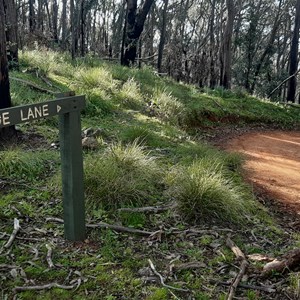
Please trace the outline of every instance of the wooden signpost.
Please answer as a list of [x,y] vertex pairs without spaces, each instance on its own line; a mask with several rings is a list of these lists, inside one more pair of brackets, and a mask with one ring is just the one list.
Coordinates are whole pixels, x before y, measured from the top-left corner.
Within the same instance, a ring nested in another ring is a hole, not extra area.
[[63,198],[64,222],[64,230],[66,239],[74,241],[85,240],[85,212],[84,199],[83,176],[83,163],[82,152],[80,112],[85,106],[85,96],[79,96],[63,97],[68,94],[59,94],[61,98],[45,102],[9,108],[0,110],[0,128],[22,123],[59,115],[59,123],[61,160],[62,176]]

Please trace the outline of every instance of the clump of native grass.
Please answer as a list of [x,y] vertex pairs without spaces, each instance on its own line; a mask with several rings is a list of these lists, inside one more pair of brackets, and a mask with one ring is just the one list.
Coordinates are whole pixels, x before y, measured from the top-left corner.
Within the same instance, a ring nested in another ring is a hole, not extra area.
[[140,86],[139,85],[134,79],[135,78],[130,78],[123,84],[118,94],[116,95],[122,105],[125,107],[133,109],[138,109],[144,104],[143,101],[143,96],[140,90]]
[[158,115],[159,116],[163,119],[175,125],[179,124],[184,123],[184,119],[186,118],[186,109],[184,105],[170,93],[165,90],[161,90],[159,89],[154,92],[154,93],[151,100],[151,104],[155,110]]
[[124,145],[120,143],[114,144],[99,157],[92,155],[85,160],[85,184],[87,199],[87,203],[89,207],[95,209],[103,207],[109,209],[125,206],[137,206],[147,203],[157,196],[160,192],[160,185],[161,171],[158,166],[155,157],[151,156],[136,140],[132,144]]
[[113,91],[116,87],[117,82],[113,79],[111,72],[107,69],[103,67],[90,68],[82,67],[74,74],[74,77],[76,81],[76,86],[77,86],[86,90],[97,88],[97,89],[101,89],[105,91]]
[[46,174],[50,172],[54,168],[57,163],[58,158],[55,153],[47,152],[25,152],[21,150],[17,149],[9,149],[11,150],[1,151],[0,154],[0,178],[6,178],[31,181],[36,180]]
[[227,223],[239,223],[245,215],[249,215],[254,207],[253,201],[250,192],[234,180],[225,166],[224,161],[217,159],[213,161],[211,158],[202,158],[194,161],[191,165],[184,167],[174,167],[168,175],[167,180],[169,187],[167,192],[168,196],[176,200],[178,205],[178,210],[185,221],[192,223],[206,222]]

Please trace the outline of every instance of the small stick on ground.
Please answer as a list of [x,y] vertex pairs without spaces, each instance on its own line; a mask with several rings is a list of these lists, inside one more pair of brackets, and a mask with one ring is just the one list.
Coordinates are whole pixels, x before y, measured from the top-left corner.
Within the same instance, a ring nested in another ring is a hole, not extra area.
[[230,287],[229,292],[227,298],[227,300],[232,300],[235,294],[235,292],[241,281],[249,265],[248,261],[247,261],[245,256],[243,252],[239,249],[239,247],[235,245],[233,241],[228,237],[226,241],[226,245],[232,250],[238,260],[241,261],[240,270],[239,272],[233,281]]
[[[108,228],[114,230],[118,232],[123,232],[136,234],[146,236],[150,236],[154,234],[154,232],[151,232],[122,226],[118,225],[113,225],[102,222],[94,224],[87,224],[86,227],[91,228]],[[63,219],[57,218],[46,218],[46,221],[49,222],[53,222],[64,223]]]
[[158,276],[160,280],[162,286],[167,288],[170,289],[176,290],[179,291],[186,292],[190,291],[188,289],[184,289],[171,286],[168,285],[164,283],[164,279],[162,275],[157,271],[152,261],[150,260],[152,259],[148,259],[148,260],[150,267],[154,274]]
[[174,204],[170,204],[172,205],[160,206],[152,206],[148,207],[130,208],[121,208],[117,210],[120,212],[140,212],[142,213],[147,212],[158,213],[163,212],[174,208],[178,205]]
[[47,252],[46,258],[49,268],[53,268],[54,266],[52,259],[52,249],[50,245],[48,244],[46,244],[46,247],[48,251]]
[[69,290],[74,288],[77,287],[77,284],[66,286],[68,285],[63,285],[56,283],[51,283],[43,285],[27,286],[18,286],[13,289],[14,294],[15,293],[18,292],[34,290],[42,290],[54,288],[57,288]]
[[8,241],[4,246],[5,250],[6,249],[10,248],[12,244],[15,239],[18,232],[20,228],[19,221],[17,218],[14,218],[14,229]]
[[[269,293],[275,293],[276,291],[276,289],[272,287],[268,286],[259,286],[253,285],[241,284],[241,283],[237,286],[244,289],[246,289],[262,291]],[[219,281],[214,280],[210,280],[211,283],[214,284],[226,286],[230,286],[231,284],[232,283]]]

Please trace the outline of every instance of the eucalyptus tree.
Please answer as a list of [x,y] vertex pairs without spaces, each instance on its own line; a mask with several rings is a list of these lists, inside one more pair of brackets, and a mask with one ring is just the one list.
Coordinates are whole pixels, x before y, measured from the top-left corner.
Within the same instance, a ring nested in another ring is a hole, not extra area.
[[295,102],[296,89],[297,85],[297,81],[296,77],[298,66],[298,56],[299,40],[300,18],[300,0],[297,0],[296,4],[295,15],[294,28],[293,33],[289,58],[289,74],[290,78],[288,82],[287,101],[290,101]]
[[[5,19],[4,0],[0,0],[0,109],[11,107],[10,85],[9,78],[8,67],[8,63],[6,49],[6,42],[5,23]],[[14,127],[7,127],[9,128],[4,128],[0,130],[0,137],[5,138],[11,135],[14,131]],[[2,118],[0,122],[3,122]]]
[[8,51],[8,59],[11,63],[9,64],[12,66],[18,66],[18,37],[17,18],[17,14],[14,0],[5,0],[3,1],[4,5],[5,19],[6,36],[6,40]]
[[137,54],[137,44],[143,30],[145,21],[148,14],[152,5],[155,0],[144,0],[138,11],[137,0],[127,0],[127,11],[125,24],[124,29],[123,44],[121,56],[121,64],[127,66],[133,65],[135,61]]

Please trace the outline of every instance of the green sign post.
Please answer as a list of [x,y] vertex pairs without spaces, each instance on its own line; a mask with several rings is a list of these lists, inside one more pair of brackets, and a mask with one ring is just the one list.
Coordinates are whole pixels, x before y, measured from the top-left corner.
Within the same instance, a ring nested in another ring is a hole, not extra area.
[[0,128],[22,123],[59,115],[60,146],[61,156],[63,196],[64,224],[64,230],[66,239],[74,241],[85,240],[85,212],[84,199],[83,176],[83,163],[81,137],[81,129],[80,112],[85,106],[85,96],[80,96],[64,97],[64,93],[61,98],[45,102],[15,107],[0,110]]

